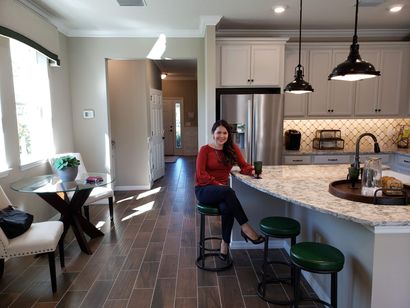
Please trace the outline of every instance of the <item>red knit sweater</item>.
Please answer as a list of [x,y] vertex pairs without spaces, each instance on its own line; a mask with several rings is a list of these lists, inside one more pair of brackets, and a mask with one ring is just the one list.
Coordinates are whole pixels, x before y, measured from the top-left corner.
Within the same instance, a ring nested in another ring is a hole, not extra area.
[[[224,159],[224,155],[222,150],[217,150],[208,145],[204,145],[206,146],[202,146],[198,154],[196,162],[196,171],[195,186],[216,185],[227,185],[230,172],[233,166],[229,164],[227,165],[223,164]],[[235,149],[238,164],[241,169],[241,173],[251,175],[253,170],[252,166],[245,161],[241,153],[239,148],[234,143],[234,151]]]

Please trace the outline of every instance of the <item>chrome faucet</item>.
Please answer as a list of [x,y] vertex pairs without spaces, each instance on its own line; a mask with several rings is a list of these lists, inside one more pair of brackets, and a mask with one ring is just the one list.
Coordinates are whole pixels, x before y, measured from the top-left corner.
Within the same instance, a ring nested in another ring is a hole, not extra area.
[[356,145],[355,159],[353,165],[352,163],[352,167],[356,168],[356,169],[360,170],[359,150],[361,139],[366,136],[370,136],[373,139],[374,143],[374,151],[375,153],[379,153],[380,152],[380,148],[376,138],[372,133],[363,133],[357,138]]

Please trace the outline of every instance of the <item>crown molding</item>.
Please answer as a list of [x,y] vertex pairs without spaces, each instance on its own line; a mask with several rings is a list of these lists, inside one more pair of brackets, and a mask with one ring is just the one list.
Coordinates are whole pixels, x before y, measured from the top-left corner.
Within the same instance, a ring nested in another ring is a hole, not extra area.
[[[251,37],[255,36],[260,37],[299,37],[299,30],[262,30],[254,29],[250,30],[242,29],[217,29],[216,34],[217,37]],[[305,38],[351,38],[353,35],[353,29],[332,29],[326,30],[316,29],[308,30],[302,30],[302,37]],[[410,36],[410,29],[363,29],[358,31],[358,36],[369,37],[391,37],[403,39]]]

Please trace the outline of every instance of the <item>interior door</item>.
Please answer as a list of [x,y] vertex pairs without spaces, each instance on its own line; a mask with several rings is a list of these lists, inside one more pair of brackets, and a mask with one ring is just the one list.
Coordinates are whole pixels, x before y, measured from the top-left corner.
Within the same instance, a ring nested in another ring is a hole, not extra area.
[[150,105],[151,125],[150,148],[150,160],[151,180],[154,181],[160,177],[164,176],[165,172],[164,151],[163,128],[163,115],[162,92],[154,89],[150,89]]
[[164,138],[164,149],[165,155],[174,155],[175,143],[175,110],[174,101],[172,100],[164,99],[163,102],[163,116]]

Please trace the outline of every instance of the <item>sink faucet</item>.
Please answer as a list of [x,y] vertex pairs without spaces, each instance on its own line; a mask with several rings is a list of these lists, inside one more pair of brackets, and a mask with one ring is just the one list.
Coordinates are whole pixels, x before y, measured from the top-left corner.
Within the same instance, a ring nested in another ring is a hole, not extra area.
[[360,142],[362,138],[366,136],[370,136],[373,140],[374,142],[374,151],[375,153],[379,153],[380,152],[380,148],[376,138],[372,133],[363,133],[357,138],[356,145],[355,159],[353,164],[351,165],[355,168],[359,170],[360,168],[359,152]]

